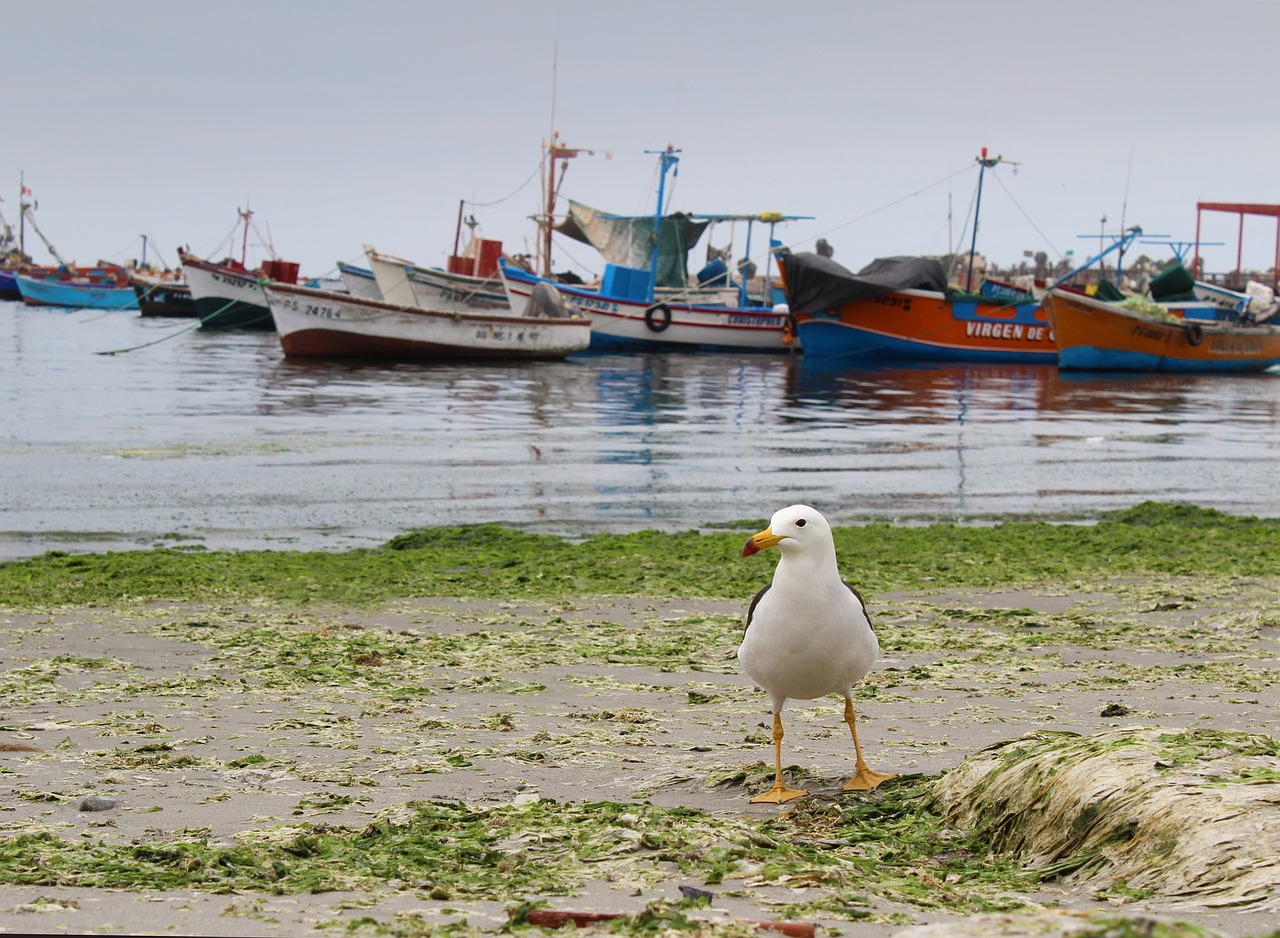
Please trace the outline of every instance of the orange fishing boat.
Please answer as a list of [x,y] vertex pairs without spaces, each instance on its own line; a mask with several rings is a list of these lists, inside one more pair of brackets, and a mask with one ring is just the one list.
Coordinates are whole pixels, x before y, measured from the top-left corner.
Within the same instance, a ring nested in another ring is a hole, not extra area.
[[854,274],[830,259],[810,252],[782,256],[781,268],[797,336],[807,359],[850,356],[878,360],[1052,364],[1057,356],[1048,321],[1036,296],[1013,287],[984,282],[982,293],[963,293],[948,289],[946,276],[938,260],[918,257],[881,258]]
[[1176,372],[1193,373],[1261,371],[1280,364],[1280,327],[1227,321],[1188,319],[1178,316],[1175,311],[1147,300],[1113,302],[1095,299],[1077,291],[1054,288],[1041,301],[1051,323],[1061,369]]

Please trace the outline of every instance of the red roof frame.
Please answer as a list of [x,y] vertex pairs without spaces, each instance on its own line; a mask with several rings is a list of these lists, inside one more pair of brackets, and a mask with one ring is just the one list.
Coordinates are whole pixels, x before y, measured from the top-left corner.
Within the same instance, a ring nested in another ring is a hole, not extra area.
[[1193,274],[1198,271],[1198,249],[1200,241],[1201,215],[1202,211],[1213,211],[1235,213],[1240,216],[1238,229],[1236,277],[1238,286],[1242,267],[1242,248],[1244,215],[1273,217],[1277,219],[1276,253],[1273,265],[1273,289],[1280,285],[1280,205],[1272,204],[1216,202],[1197,202],[1196,245],[1192,268]]

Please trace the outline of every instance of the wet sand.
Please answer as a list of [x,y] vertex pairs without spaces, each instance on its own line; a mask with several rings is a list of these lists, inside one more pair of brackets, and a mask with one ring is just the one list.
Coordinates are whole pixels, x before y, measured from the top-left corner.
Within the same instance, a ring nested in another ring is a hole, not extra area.
[[[524,646],[556,631],[614,624],[634,634],[687,622],[740,619],[741,602],[597,597],[557,603],[507,603],[429,599],[404,600],[377,612],[345,610],[294,612],[253,608],[146,606],[0,615],[0,680],[11,690],[0,724],[0,834],[50,829],[66,840],[121,844],[178,839],[196,829],[217,841],[304,822],[358,827],[409,802],[438,798],[494,806],[543,798],[562,802],[631,801],[697,809],[719,817],[768,819],[778,808],[748,805],[749,789],[768,773],[767,699],[738,672],[731,634],[694,670],[597,658],[509,669]],[[1276,584],[1241,585],[1238,595],[1151,597],[1136,583],[1091,591],[953,592],[877,596],[871,604],[886,653],[869,681],[876,694],[858,698],[862,743],[874,768],[901,773],[941,774],[985,746],[1043,728],[1087,733],[1131,724],[1272,732],[1280,700],[1276,682],[1277,628],[1247,610]],[[411,883],[396,881],[370,895],[338,892],[280,895],[0,885],[0,932],[322,936],[343,920],[466,922],[482,931],[497,931],[515,902],[436,899]],[[388,707],[385,686],[397,663],[370,658],[382,691],[338,680],[305,685],[274,683],[254,668],[257,651],[199,640],[203,631],[252,628],[463,638],[482,632],[496,643],[492,661],[458,658],[455,666],[402,675],[425,694]],[[708,887],[671,870],[668,880],[638,889],[624,879],[600,880],[549,901],[556,908],[638,912],[652,899],[678,900],[680,884],[720,891],[705,917],[775,920],[779,903],[801,902],[808,887],[734,881]],[[854,762],[838,699],[787,705],[784,765],[803,767],[812,798],[836,801]],[[1006,623],[982,621],[982,610],[1058,617],[1074,611],[1105,621],[1135,622],[1140,634],[1130,645],[1106,648],[1053,629],[1034,655],[992,651]],[[1118,908],[1186,919],[1238,936],[1262,935],[1274,927],[1274,913],[1221,910],[1151,897]],[[948,913],[874,900],[868,921],[811,918],[831,934],[886,937],[948,918]],[[1169,682],[1174,668],[1200,663],[1207,649],[1224,663],[1255,669],[1258,685],[1249,691],[1196,677]],[[954,648],[917,652],[895,647],[894,632],[924,621],[954,637]],[[1033,898],[1042,905],[1072,910],[1117,908],[1081,890],[1051,883]],[[107,811],[79,810],[91,794],[119,802]],[[1219,630],[1180,649],[1177,634]],[[713,785],[747,765],[746,782]],[[120,753],[163,753],[128,765]],[[57,671],[51,682],[33,679],[41,667]]]

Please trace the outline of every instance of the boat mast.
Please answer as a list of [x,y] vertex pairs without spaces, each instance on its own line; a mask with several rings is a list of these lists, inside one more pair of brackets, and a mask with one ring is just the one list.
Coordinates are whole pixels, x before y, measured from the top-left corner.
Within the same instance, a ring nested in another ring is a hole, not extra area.
[[[557,131],[553,131],[550,142],[545,144],[547,155],[546,203],[541,220],[541,275],[546,278],[552,278],[552,231],[554,224],[554,216],[559,184],[567,171],[567,161],[583,153],[594,155],[596,150],[583,148],[570,148],[562,145]],[[556,164],[558,160],[561,165],[559,183],[556,178]],[[606,160],[612,157],[611,151],[605,151]]]
[[452,255],[457,257],[459,248],[460,236],[460,232],[463,216],[465,200],[460,200],[455,230],[455,240]]
[[965,289],[972,290],[972,277],[980,212],[983,178],[986,169],[992,168],[1003,162],[1016,166],[1020,164],[1004,160],[999,156],[988,158],[988,148],[984,146],[976,160],[979,164],[980,170],[975,206],[973,231],[971,241],[971,247],[966,278]]
[[40,238],[49,252],[58,262],[62,266],[69,269],[73,266],[68,264],[44,235],[34,220],[34,216],[30,214],[32,205],[24,203],[22,207],[24,217],[28,219],[32,227]]
[[650,301],[656,290],[656,281],[660,243],[660,231],[664,206],[665,182],[668,171],[672,171],[678,176],[679,151],[669,144],[664,151],[644,151],[649,154],[656,154],[660,156],[660,175],[656,209],[655,208],[653,235],[654,242],[652,247],[650,259]]
[[20,199],[19,236],[19,250],[25,257],[25,215],[26,207],[25,198],[26,192],[24,171],[20,171]]
[[242,250],[241,263],[242,267],[246,265],[247,251],[247,238],[249,231],[250,219],[252,215],[252,211],[246,207],[245,210],[237,210],[243,222],[242,239]]

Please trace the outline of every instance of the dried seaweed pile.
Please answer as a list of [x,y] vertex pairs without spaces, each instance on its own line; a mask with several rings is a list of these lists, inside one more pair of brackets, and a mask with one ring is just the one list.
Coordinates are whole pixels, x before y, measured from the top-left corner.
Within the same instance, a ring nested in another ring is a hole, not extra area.
[[1125,728],[1088,736],[1041,732],[977,752],[940,780],[934,790],[939,806],[960,827],[987,835],[997,850],[1008,851],[1045,877],[1057,877],[1135,897],[1158,894],[1167,901],[1215,907],[1244,906],[1259,910],[1280,910],[1280,742],[1268,736],[1213,730],[1172,731],[1153,728]]

